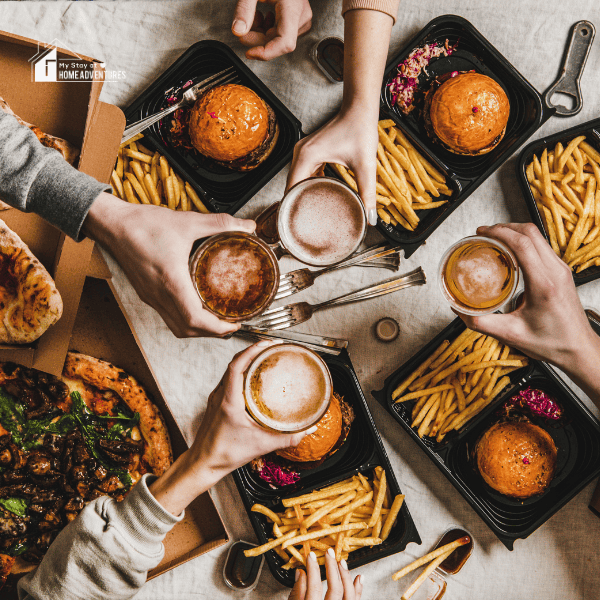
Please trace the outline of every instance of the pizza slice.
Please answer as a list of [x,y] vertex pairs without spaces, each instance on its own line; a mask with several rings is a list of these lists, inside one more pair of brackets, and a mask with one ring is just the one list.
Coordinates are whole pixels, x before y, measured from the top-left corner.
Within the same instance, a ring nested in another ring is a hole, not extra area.
[[43,132],[39,127],[27,122],[14,113],[6,101],[0,96],[0,110],[1,110],[15,117],[20,124],[29,128],[36,136],[41,143],[46,147],[52,148],[58,151],[69,164],[75,165],[79,154],[79,150],[66,140]]
[[172,463],[172,453],[168,433],[162,416],[145,391],[130,374],[106,362],[77,353],[69,353],[62,379],[12,363],[0,363],[0,554],[17,557],[21,571],[29,563],[39,562],[60,530],[77,516],[87,502],[105,494],[121,501],[144,473],[162,474]]
[[17,234],[0,219],[0,343],[25,344],[35,341],[52,325],[62,317],[63,303],[54,281],[48,272]]

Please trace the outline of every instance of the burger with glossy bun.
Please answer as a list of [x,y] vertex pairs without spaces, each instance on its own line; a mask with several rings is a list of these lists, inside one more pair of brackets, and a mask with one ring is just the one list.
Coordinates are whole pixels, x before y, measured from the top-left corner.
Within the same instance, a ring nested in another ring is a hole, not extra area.
[[499,144],[505,133],[510,111],[510,104],[507,96],[503,89],[494,79],[476,72],[455,72],[444,74],[434,81],[425,96],[424,111],[424,119],[428,134],[453,153],[473,156],[488,153]]
[[485,482],[492,488],[502,494],[513,498],[524,499],[543,493],[548,487],[554,476],[557,458],[557,449],[551,436],[542,428],[528,421],[509,421],[494,424],[482,435],[475,447],[474,456],[477,468]]
[[282,458],[295,463],[305,463],[304,467],[297,466],[296,468],[312,468],[320,464],[337,450],[347,438],[354,415],[353,409],[338,394],[334,392],[329,408],[317,425],[317,431],[304,437],[301,443],[297,446],[275,451],[277,455]]
[[191,143],[200,153],[231,169],[242,171],[254,169],[270,155],[276,145],[279,134],[279,126],[273,109],[253,91],[245,86],[233,84],[214,87],[199,98],[190,111],[188,126]]

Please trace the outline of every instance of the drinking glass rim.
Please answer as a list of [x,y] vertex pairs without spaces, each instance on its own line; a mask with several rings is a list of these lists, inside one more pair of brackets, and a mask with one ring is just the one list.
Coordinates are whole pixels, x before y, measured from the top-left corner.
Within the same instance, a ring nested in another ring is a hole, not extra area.
[[[301,344],[292,342],[286,342],[284,343],[276,343],[264,349],[257,355],[253,359],[250,364],[244,372],[243,385],[243,392],[246,411],[251,418],[260,426],[265,429],[279,433],[292,434],[304,431],[317,424],[323,417],[329,409],[333,395],[333,381],[329,367],[323,358],[318,354],[309,348]],[[307,352],[318,359],[324,368],[329,388],[329,399],[325,408],[318,418],[314,420],[311,424],[300,429],[281,430],[270,427],[259,420],[249,408],[247,398],[248,377],[253,367],[265,353],[275,350],[290,348],[298,348]]]
[[[312,176],[298,182],[288,189],[281,200],[277,210],[277,231],[279,238],[279,243],[283,249],[298,261],[310,266],[321,267],[325,267],[334,266],[346,260],[355,254],[364,240],[368,229],[368,220],[365,205],[360,195],[351,188],[344,182],[336,178],[328,176]],[[328,263],[306,260],[295,255],[288,249],[281,234],[283,228],[280,221],[283,207],[286,200],[295,188],[314,180],[323,181],[328,181],[341,186],[351,193],[357,200],[363,212],[363,230],[360,239],[352,253],[332,263]]]
[[[448,303],[460,313],[471,316],[483,316],[499,310],[509,303],[515,294],[520,280],[520,270],[518,262],[512,250],[502,242],[492,237],[477,235],[469,236],[457,241],[446,250],[441,259],[438,268],[438,284],[444,297]],[[483,309],[469,309],[459,305],[454,300],[446,288],[444,280],[443,270],[451,254],[460,246],[473,241],[484,241],[496,246],[506,254],[512,262],[515,269],[515,277],[510,292],[502,302],[491,307]]]
[[[227,231],[216,234],[205,239],[192,254],[189,260],[189,270],[194,287],[202,303],[203,308],[220,319],[229,322],[239,322],[249,320],[258,316],[268,308],[273,301],[278,290],[280,277],[280,272],[277,258],[270,246],[254,233],[251,234],[243,231]],[[238,317],[228,317],[213,310],[206,304],[200,293],[196,279],[196,270],[200,258],[207,248],[222,239],[232,238],[230,237],[241,237],[256,243],[262,249],[266,252],[273,267],[274,271],[274,280],[273,285],[268,297],[263,304],[250,314]]]

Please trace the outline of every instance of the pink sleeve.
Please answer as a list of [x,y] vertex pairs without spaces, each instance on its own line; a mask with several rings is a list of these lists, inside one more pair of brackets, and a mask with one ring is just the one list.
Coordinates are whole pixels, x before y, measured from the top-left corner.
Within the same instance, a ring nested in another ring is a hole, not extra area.
[[400,0],[343,0],[342,7],[342,15],[344,16],[347,11],[359,9],[374,10],[382,12],[391,16],[394,22],[396,21],[396,16]]

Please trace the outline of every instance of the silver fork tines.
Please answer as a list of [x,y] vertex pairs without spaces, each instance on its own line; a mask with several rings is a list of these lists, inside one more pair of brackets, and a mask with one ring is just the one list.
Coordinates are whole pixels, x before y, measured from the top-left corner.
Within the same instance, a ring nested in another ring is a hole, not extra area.
[[237,82],[238,78],[233,66],[205,79],[186,90],[183,94],[182,100],[152,115],[146,117],[132,124],[125,129],[121,142],[123,144],[136,135],[162,119],[167,115],[172,113],[182,106],[195,102],[199,95],[212,88],[222,84]]
[[325,308],[377,297],[417,285],[422,285],[426,283],[426,277],[424,271],[420,267],[403,276],[387,280],[378,284],[366,287],[316,305],[311,305],[305,302],[301,302],[278,308],[271,309],[263,313],[257,321],[250,324],[257,329],[272,330],[284,329],[304,322],[311,318],[314,313]]
[[313,285],[316,278],[326,273],[339,269],[356,265],[367,266],[375,266],[383,268],[389,268],[396,271],[400,263],[400,256],[401,248],[395,247],[391,247],[386,242],[372,247],[352,256],[341,263],[336,265],[315,271],[312,271],[306,268],[296,270],[281,276],[278,291],[274,300],[279,300],[303,290]]

